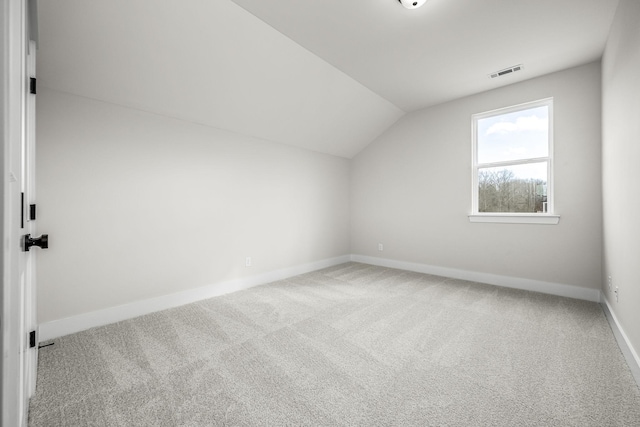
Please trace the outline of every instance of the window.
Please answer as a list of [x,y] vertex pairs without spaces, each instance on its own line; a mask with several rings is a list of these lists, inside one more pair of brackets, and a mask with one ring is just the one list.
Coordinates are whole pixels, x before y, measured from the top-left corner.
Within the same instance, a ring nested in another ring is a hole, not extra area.
[[473,222],[543,223],[556,224],[560,218],[553,214],[553,102],[550,98],[538,101],[478,114],[472,116],[473,135],[472,212],[469,218]]

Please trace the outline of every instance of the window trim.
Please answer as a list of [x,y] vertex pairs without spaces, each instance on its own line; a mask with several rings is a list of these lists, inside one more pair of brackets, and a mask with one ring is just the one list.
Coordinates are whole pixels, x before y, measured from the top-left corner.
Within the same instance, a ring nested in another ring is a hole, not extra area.
[[560,217],[559,215],[547,214],[513,213],[481,213],[477,214],[469,214],[468,217],[470,222],[481,223],[497,223],[520,224],[536,224],[555,225],[559,223]]
[[[560,216],[555,213],[554,195],[554,129],[553,96],[535,101],[528,102],[475,114],[471,116],[472,132],[472,157],[471,166],[472,184],[471,188],[472,198],[471,212],[468,216],[470,222],[482,222],[542,224],[558,224]],[[535,108],[546,106],[548,110],[548,157],[529,158],[525,159],[487,163],[478,163],[478,138],[477,125],[479,120],[504,114]],[[479,168],[536,163],[537,162],[546,161],[548,165],[547,172],[547,213],[520,213],[510,212],[490,213],[479,212],[478,207],[479,200],[478,187],[478,172]]]

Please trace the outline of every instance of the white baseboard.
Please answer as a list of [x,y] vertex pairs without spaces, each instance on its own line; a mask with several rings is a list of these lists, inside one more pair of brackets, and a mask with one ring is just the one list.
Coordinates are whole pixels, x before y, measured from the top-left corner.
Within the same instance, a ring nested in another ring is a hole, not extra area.
[[[636,351],[618,320],[612,307],[607,298],[603,293],[602,302],[608,310],[618,330],[623,339],[626,344],[631,355],[635,361],[636,365],[636,370],[640,370],[640,358],[637,351]],[[640,387],[640,380],[639,385]]]
[[222,282],[181,292],[143,300],[40,324],[38,328],[39,341],[45,341],[66,335],[167,309],[241,290],[351,261],[466,280],[519,289],[539,292],[597,302],[601,302],[601,295],[599,290],[578,287],[576,286],[469,271],[352,254],[279,270],[235,280]]
[[538,292],[584,300],[595,302],[601,302],[600,290],[586,288],[570,285],[513,277],[456,269],[380,258],[353,254],[350,260],[357,262],[392,268],[400,269],[452,278],[472,281],[505,287]]
[[185,291],[130,303],[40,324],[38,329],[39,341],[45,341],[92,328],[109,324],[155,312],[199,301],[217,296],[284,279],[297,275],[344,263],[351,260],[350,254],[338,257],[319,261],[235,280],[218,283]]

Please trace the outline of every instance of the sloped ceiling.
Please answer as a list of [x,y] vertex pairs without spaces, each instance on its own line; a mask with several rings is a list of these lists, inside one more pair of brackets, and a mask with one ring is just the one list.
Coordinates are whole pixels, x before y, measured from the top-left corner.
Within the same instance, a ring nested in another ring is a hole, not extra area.
[[[321,0],[311,1],[289,0],[233,0],[281,32],[407,112],[597,60],[601,57],[617,5],[618,0],[429,0],[420,8],[408,11],[395,0]],[[490,73],[518,64],[525,65],[522,72],[494,80],[487,78]]]
[[260,138],[345,157],[352,157],[404,113],[391,103],[280,33],[229,0],[47,0],[38,3],[40,39],[37,72],[40,85],[57,90],[123,105]]
[[[407,11],[395,0],[233,0],[39,0],[40,46],[38,53],[38,84],[58,90],[334,155],[351,158],[397,120],[403,113],[598,59],[602,52],[618,0],[428,0],[424,7]],[[516,64],[524,64],[524,71],[492,81],[486,74]]]

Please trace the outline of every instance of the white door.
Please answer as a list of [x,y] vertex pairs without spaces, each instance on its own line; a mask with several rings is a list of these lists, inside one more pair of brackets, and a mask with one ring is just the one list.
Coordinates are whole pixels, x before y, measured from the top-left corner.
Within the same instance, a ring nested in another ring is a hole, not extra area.
[[34,247],[28,247],[31,244],[48,247],[48,236],[36,238],[36,228],[37,208],[35,200],[35,109],[36,92],[35,75],[35,59],[36,47],[35,42],[30,41],[27,52],[27,62],[26,66],[28,79],[25,110],[25,132],[23,140],[22,162],[23,218],[23,235],[21,241],[21,272],[22,276],[21,283],[23,290],[23,310],[24,328],[23,332],[29,339],[24,341],[24,346],[21,359],[23,364],[23,386],[22,399],[26,406],[30,397],[35,393],[36,379],[38,342],[37,335],[36,308],[35,267],[37,251]]
[[35,126],[35,95],[31,94],[31,77],[35,77],[35,44],[29,43],[26,2],[18,0],[7,0],[3,5],[2,27],[5,35],[2,57],[3,78],[2,97],[4,101],[2,113],[3,162],[2,166],[3,178],[2,241],[3,239],[1,318],[2,327],[1,400],[2,411],[0,423],[3,427],[27,427],[28,403],[35,390],[37,359],[37,336],[32,337],[31,332],[36,330],[35,301],[35,248],[25,249],[25,242],[38,243],[24,237],[34,237],[36,223],[32,219],[30,205],[34,203],[35,189],[34,170]]

